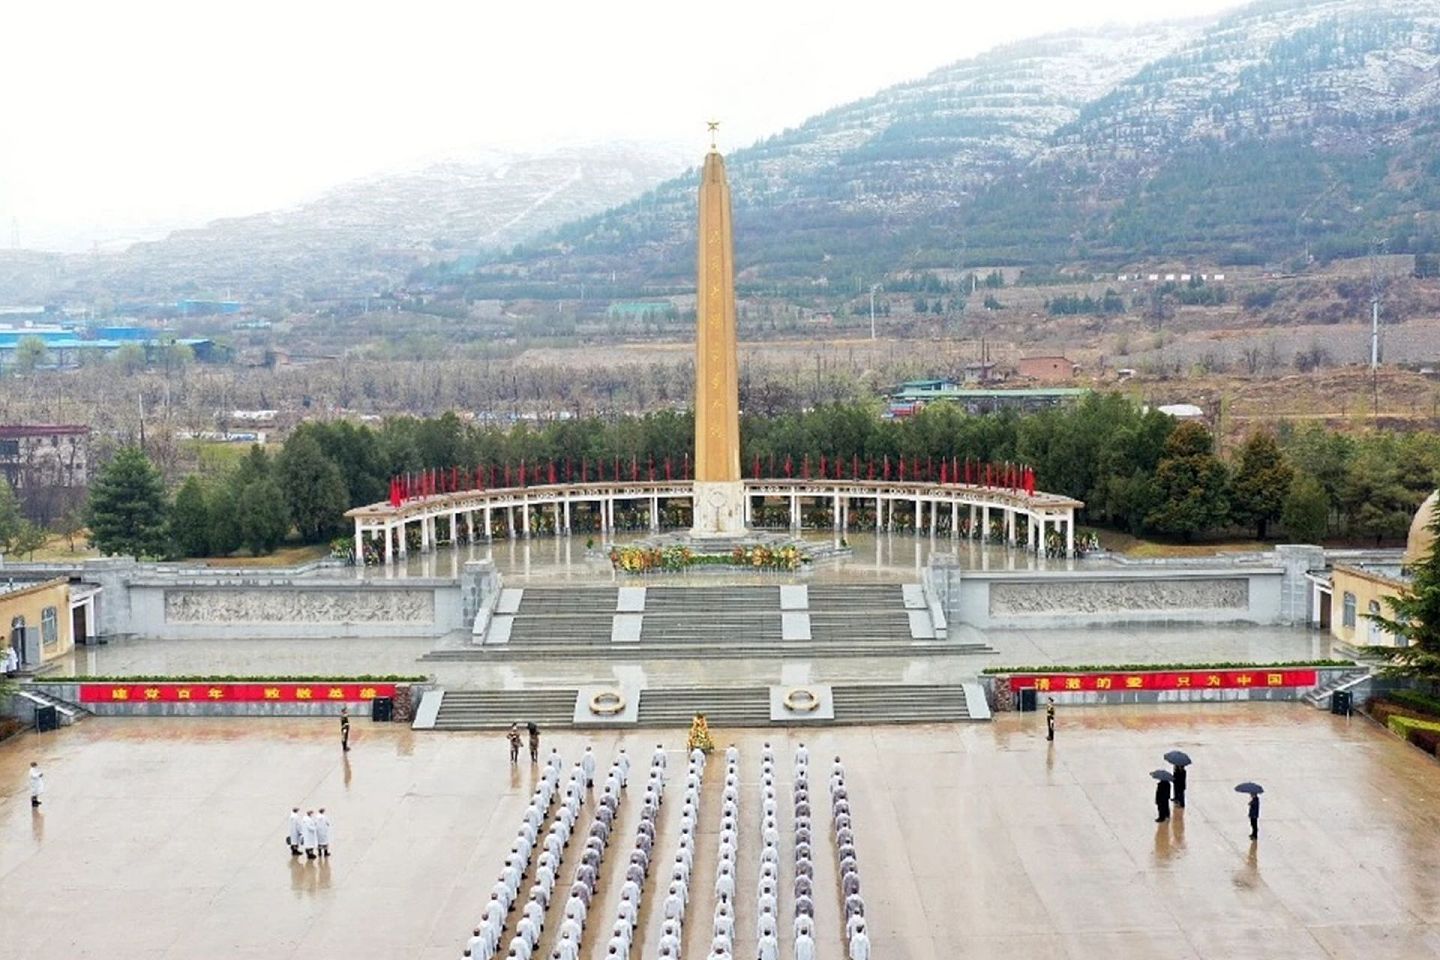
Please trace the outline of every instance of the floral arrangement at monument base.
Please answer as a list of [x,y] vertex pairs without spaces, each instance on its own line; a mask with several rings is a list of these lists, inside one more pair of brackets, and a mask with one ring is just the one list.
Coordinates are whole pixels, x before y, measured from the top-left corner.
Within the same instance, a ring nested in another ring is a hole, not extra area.
[[687,752],[698,749],[707,754],[711,753],[714,749],[715,745],[709,729],[706,717],[702,714],[696,714],[693,719],[687,739]]

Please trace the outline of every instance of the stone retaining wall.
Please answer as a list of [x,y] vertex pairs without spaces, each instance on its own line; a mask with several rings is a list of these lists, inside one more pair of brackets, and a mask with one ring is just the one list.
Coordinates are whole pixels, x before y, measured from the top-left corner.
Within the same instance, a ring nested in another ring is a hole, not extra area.
[[[338,717],[343,707],[349,707],[351,716],[358,722],[370,720],[370,703],[323,701],[299,702],[216,702],[212,701],[162,702],[134,701],[80,704],[80,683],[40,683],[31,685],[31,689],[46,693],[97,716],[158,717],[188,716],[219,717]],[[396,686],[393,722],[410,720],[412,693],[410,684],[400,684]]]
[[[1050,690],[1037,695],[1038,709],[1043,711],[1044,698],[1053,697],[1058,706],[1110,706],[1130,704],[1198,703],[1252,701],[1296,701],[1317,687],[1356,669],[1351,668],[1317,668],[1317,683],[1313,686],[1267,687],[1253,687],[1237,689],[1125,690],[1067,692],[1060,690]],[[982,675],[980,682],[991,709],[1000,712],[1017,710],[1016,692],[1011,690],[1008,675]],[[1063,666],[1055,668],[1055,673],[1067,673]]]

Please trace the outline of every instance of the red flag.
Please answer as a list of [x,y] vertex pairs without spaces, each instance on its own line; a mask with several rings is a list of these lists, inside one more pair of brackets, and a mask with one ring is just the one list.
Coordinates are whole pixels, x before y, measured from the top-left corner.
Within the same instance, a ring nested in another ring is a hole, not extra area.
[[804,456],[802,466],[802,479],[806,480],[810,480],[810,468],[808,452]]
[[757,452],[754,456],[753,463],[752,478],[758,480],[761,475],[761,469],[760,458]]
[[948,463],[944,460],[941,461],[941,469],[939,481],[941,485],[946,485],[949,481],[949,472]]
[[793,465],[791,457],[788,454],[785,460],[784,469],[786,477],[791,478],[793,470]]
[[904,482],[906,478],[906,463],[903,454],[899,459],[899,474],[898,478],[900,482]]
[[869,458],[868,462],[867,479],[870,481],[874,481],[875,477],[875,466],[872,458]]
[[557,481],[557,473],[554,461],[551,461],[548,466],[548,483],[551,485],[555,485]]

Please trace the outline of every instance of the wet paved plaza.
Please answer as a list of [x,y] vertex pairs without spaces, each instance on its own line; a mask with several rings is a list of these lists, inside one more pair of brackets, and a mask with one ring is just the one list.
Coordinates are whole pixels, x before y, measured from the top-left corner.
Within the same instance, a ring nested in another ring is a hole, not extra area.
[[[758,780],[762,739],[776,743],[784,893],[790,880],[789,777],[794,743],[809,742],[816,791],[834,753],[845,759],[875,957],[887,960],[956,960],[999,957],[1411,960],[1440,953],[1440,766],[1361,718],[1342,719],[1295,704],[1063,710],[1056,744],[1046,744],[1040,715],[1005,715],[992,724],[717,733],[717,742],[741,745],[741,847],[736,957],[754,957],[754,883],[758,870]],[[529,765],[512,770],[499,735],[421,733],[358,722],[350,759],[342,759],[333,722],[302,720],[91,720],[56,734],[27,734],[0,744],[0,957],[457,958],[509,847],[534,781]],[[706,774],[685,957],[704,957],[698,934],[709,926],[721,766],[714,760]],[[842,956],[834,858],[822,798],[815,809],[820,957]],[[282,842],[289,807],[327,807],[335,824],[332,862],[293,862]],[[1189,807],[1167,824],[1155,825],[1149,771],[1172,746],[1193,754]],[[643,765],[657,739],[665,740],[676,772],[683,730],[547,736],[569,761],[592,741],[604,767],[620,743]],[[639,812],[634,798],[623,804],[586,936],[591,946],[613,918],[619,883],[609,876],[626,858]],[[1230,788],[1244,778],[1267,786],[1259,844],[1249,844],[1244,799]],[[651,879],[634,957],[653,956],[659,899]],[[33,814],[24,793],[25,768],[40,760],[49,783],[44,805]],[[667,863],[676,843],[679,803],[666,803],[656,847]]]

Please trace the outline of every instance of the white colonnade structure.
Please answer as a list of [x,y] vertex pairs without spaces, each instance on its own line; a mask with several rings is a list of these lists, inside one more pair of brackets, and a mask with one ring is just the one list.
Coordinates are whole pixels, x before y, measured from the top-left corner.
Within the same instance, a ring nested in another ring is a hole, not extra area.
[[[745,480],[745,524],[751,527],[761,505],[784,508],[792,532],[801,530],[805,507],[827,509],[835,533],[858,529],[850,520],[862,510],[874,511],[865,528],[880,533],[897,529],[897,510],[911,518],[915,534],[960,536],[962,530],[979,532],[973,538],[1043,553],[1050,533],[1057,535],[1057,551],[1068,557],[1075,554],[1075,513],[1084,503],[1061,495],[974,484],[935,482],[789,478]],[[633,480],[538,485],[430,494],[395,503],[383,502],[348,510],[357,544],[378,539],[382,563],[390,564],[406,558],[409,547],[407,533],[412,525],[418,527],[420,551],[433,551],[437,545],[437,521],[445,521],[452,542],[461,531],[468,542],[491,539],[497,528],[511,539],[538,535],[537,515],[549,514],[548,530],[556,536],[573,533],[578,513],[584,508],[598,518],[598,532],[604,537],[615,532],[617,509],[647,513],[651,532],[660,530],[665,505],[693,500],[691,480]]]

